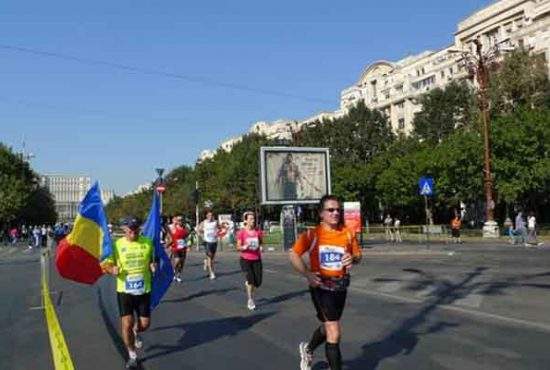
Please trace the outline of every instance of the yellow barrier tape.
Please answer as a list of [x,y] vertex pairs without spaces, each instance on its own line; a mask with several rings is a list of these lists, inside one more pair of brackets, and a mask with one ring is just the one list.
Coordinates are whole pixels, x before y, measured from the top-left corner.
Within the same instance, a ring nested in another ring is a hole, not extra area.
[[44,310],[46,319],[55,370],[74,370],[74,366],[67,347],[64,336],[59,323],[57,315],[53,306],[49,292],[48,285],[45,276],[44,270],[42,273],[42,292],[44,303]]

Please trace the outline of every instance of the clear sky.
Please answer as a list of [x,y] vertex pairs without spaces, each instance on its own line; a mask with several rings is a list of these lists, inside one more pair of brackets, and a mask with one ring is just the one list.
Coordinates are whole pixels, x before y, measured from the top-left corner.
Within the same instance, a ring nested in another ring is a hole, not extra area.
[[429,49],[439,49],[451,44],[459,21],[492,1],[479,0],[291,1],[139,1],[135,0],[47,1],[3,0],[0,6],[0,141],[19,151],[24,137],[28,151],[35,153],[32,165],[40,173],[86,174],[122,195],[155,177],[154,167],[172,168],[182,164],[193,164],[202,150],[216,148],[224,139],[244,133],[254,121],[284,118],[303,119],[319,112],[338,109],[340,91],[354,83],[365,66],[379,59],[394,60]]

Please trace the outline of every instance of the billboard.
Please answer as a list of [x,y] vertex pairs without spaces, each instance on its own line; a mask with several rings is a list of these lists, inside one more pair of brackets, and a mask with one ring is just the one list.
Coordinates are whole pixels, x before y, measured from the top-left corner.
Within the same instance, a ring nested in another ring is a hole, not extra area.
[[356,233],[361,233],[361,207],[360,202],[343,202],[344,214],[344,218],[345,224],[348,228]]
[[281,147],[260,147],[260,156],[261,196],[261,203],[265,205],[284,204],[302,204],[318,202],[322,196],[331,193],[330,175],[329,150],[324,148]]

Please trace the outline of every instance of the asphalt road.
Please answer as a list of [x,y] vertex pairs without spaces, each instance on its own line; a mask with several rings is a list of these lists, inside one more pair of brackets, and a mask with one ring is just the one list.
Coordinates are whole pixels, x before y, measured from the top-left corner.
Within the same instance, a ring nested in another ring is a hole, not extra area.
[[[368,250],[363,263],[353,268],[353,280],[343,321],[342,352],[346,369],[549,369],[550,353],[547,349],[550,338],[550,250],[480,244],[472,246],[393,247],[381,246]],[[264,284],[258,292],[257,311],[247,311],[243,280],[236,253],[219,254],[218,279],[210,281],[202,269],[202,254],[194,252],[189,257],[183,284],[173,284],[163,302],[154,312],[152,329],[144,335],[144,347],[140,353],[143,369],[298,369],[297,343],[308,338],[317,323],[304,280],[292,272],[285,255],[278,253],[264,254]],[[122,369],[124,353],[118,332],[112,282],[104,277],[98,286],[88,287],[64,281],[52,275],[52,295],[76,369]],[[0,252],[0,286],[10,300],[0,308],[3,325],[0,334],[0,369],[51,369],[51,355],[42,311],[28,308],[39,303],[39,266],[36,257],[15,253],[4,255]],[[315,355],[315,369],[327,369],[322,346]]]

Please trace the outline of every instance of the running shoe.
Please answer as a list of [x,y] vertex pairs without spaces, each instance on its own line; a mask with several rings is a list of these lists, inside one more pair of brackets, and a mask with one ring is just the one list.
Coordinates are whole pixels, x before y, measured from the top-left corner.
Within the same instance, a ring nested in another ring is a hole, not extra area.
[[138,367],[138,363],[137,358],[129,358],[126,363],[125,368],[128,369],[136,369]]
[[306,342],[301,342],[299,345],[299,351],[301,360],[300,363],[300,370],[311,370],[312,360],[312,354],[309,352],[308,347],[308,343]]
[[209,280],[214,280],[216,277],[216,275],[212,272],[209,277],[211,279]]
[[141,349],[143,346],[143,342],[140,336],[137,332],[134,331],[134,345],[136,349]]
[[251,299],[249,299],[247,303],[247,306],[248,310],[252,311],[255,310],[256,307],[254,301]]
[[176,281],[179,283],[183,282],[182,281],[182,279],[178,276],[177,278],[176,276]]

